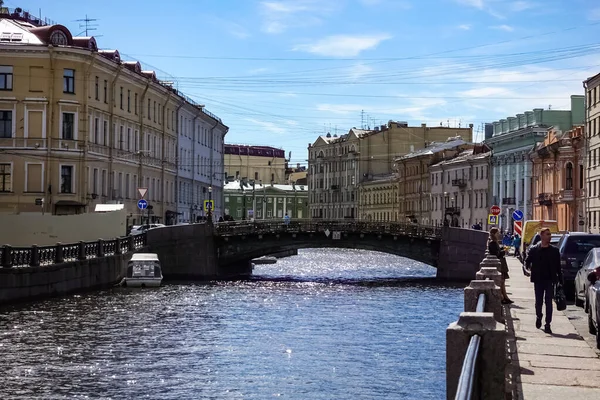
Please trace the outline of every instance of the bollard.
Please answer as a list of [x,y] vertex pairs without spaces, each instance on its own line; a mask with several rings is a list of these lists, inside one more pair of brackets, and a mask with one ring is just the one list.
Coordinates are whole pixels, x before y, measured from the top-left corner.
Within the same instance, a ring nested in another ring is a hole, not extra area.
[[488,279],[494,281],[494,282],[497,286],[501,286],[502,276],[500,272],[494,267],[482,267],[481,270],[476,273],[476,280],[484,280]]
[[37,245],[32,245],[31,248],[31,255],[30,259],[29,266],[35,267],[39,267],[40,266],[39,253],[39,249]]
[[12,247],[9,245],[3,245],[2,259],[0,260],[2,268],[11,268],[12,266]]
[[479,335],[481,339],[475,373],[476,388],[473,399],[498,400],[505,400],[505,371],[507,363],[506,352],[506,332],[504,324],[498,323],[494,318],[493,313],[462,312],[458,321],[450,324],[446,331],[446,373],[447,399],[454,399],[459,381],[464,360],[470,340],[473,335]]
[[115,241],[115,249],[114,253],[115,255],[119,255],[122,253],[121,242],[121,238],[116,238]]
[[81,241],[78,244],[78,260],[86,260],[85,247],[85,242]]
[[489,252],[486,252],[486,254],[480,265],[481,268],[486,267],[494,266],[495,267],[500,271],[501,265],[501,263],[499,259],[494,255],[489,254]]
[[101,258],[104,257],[104,240],[102,239],[98,239],[97,244],[97,252],[96,254],[97,258]]
[[63,243],[58,242],[56,245],[55,259],[55,263],[58,264],[63,263],[64,261],[64,250],[62,244]]
[[473,280],[464,290],[464,312],[475,312],[479,295],[483,293],[486,297],[485,310],[483,311],[493,313],[495,320],[501,323],[504,323],[503,310],[501,301],[502,299],[501,288],[492,280],[485,279],[487,280]]
[[134,237],[135,236],[131,235],[127,237],[128,243],[128,252],[133,252],[135,249],[135,242]]

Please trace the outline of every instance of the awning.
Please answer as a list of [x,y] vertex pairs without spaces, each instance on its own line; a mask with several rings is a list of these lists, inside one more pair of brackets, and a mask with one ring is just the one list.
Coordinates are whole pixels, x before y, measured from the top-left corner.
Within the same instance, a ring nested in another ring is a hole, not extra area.
[[124,204],[96,204],[95,211],[96,212],[107,212],[116,211],[124,209]]
[[85,207],[85,204],[72,200],[60,200],[55,203],[55,206],[64,206],[81,207]]

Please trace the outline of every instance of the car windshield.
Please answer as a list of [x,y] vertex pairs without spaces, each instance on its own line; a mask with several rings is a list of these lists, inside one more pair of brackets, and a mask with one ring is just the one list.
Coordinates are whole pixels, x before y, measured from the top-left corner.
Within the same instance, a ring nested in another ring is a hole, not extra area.
[[567,239],[565,247],[564,253],[571,254],[586,254],[592,249],[596,247],[600,247],[600,235],[578,235],[576,236],[571,236]]

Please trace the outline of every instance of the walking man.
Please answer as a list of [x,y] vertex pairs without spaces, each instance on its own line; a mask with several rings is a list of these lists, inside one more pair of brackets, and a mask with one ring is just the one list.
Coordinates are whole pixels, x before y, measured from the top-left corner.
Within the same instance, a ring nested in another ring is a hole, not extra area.
[[563,282],[563,276],[560,261],[560,254],[558,249],[550,244],[551,236],[550,228],[543,228],[540,232],[541,241],[529,249],[525,263],[526,268],[531,271],[531,281],[534,285],[536,317],[536,328],[541,328],[543,314],[542,311],[542,303],[545,302],[546,314],[544,332],[551,334],[551,327],[553,306],[552,301],[553,301],[555,285]]

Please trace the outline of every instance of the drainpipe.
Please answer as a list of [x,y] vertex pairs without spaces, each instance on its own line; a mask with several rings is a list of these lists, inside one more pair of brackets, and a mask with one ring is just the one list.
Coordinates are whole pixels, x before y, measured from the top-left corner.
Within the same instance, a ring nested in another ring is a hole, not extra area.
[[[210,151],[211,149],[210,156],[210,186],[212,189],[213,185],[214,173],[213,167],[214,155],[214,129],[218,126],[219,122],[219,121],[215,119],[215,123],[210,129],[210,139],[209,137],[210,144]],[[213,207],[213,214],[217,207]],[[248,159],[249,161],[249,156]]]
[[[176,176],[176,180],[174,184],[175,190],[175,198],[176,210],[179,214],[179,204],[182,199],[180,199],[180,183],[179,179],[180,161],[179,147],[180,146],[176,145],[175,152]],[[185,103],[185,101],[182,101],[175,110],[176,121],[175,122],[175,127],[177,138],[177,144],[179,140],[180,129],[181,131],[180,117],[179,113],[181,109]]]
[[83,96],[84,106],[83,105],[84,112],[83,121],[84,131],[86,134],[84,139],[83,158],[80,164],[80,171],[79,175],[80,181],[79,189],[82,204],[87,204],[87,194],[89,175],[88,173],[83,173],[87,164],[87,160],[89,141],[89,121],[88,117],[89,113],[89,107],[88,96],[89,86],[88,84],[92,69],[95,62],[97,53],[92,52],[91,57],[84,74]]
[[139,159],[138,172],[138,183],[137,181],[138,188],[144,186],[143,177],[143,158],[144,153],[149,151],[149,149],[141,149],[144,141],[144,108],[145,98],[150,85],[150,79],[147,79],[146,85],[142,94],[140,98],[139,107],[140,111],[139,116],[139,125],[140,127],[138,145],[139,145],[138,152]]
[[[160,197],[161,213],[160,215],[164,217],[166,223],[165,208],[165,181],[165,166],[166,162],[165,155],[166,131],[166,115],[167,105],[172,95],[172,91],[168,89],[167,96],[164,102],[162,108],[162,138],[161,143],[162,147],[161,156],[161,184],[159,188],[160,193]],[[176,138],[177,141],[177,135]]]
[[[54,214],[52,209],[54,194],[52,190],[52,176],[53,172],[51,160],[51,152],[52,146],[55,116],[55,108],[54,97],[56,77],[55,74],[55,61],[54,46],[48,46],[50,66],[50,74],[51,78],[49,84],[49,112],[46,118],[48,119],[46,137],[46,155],[45,182],[48,188],[45,192],[44,197],[43,212],[50,211],[51,214]],[[55,188],[54,191],[58,189],[59,188]]]
[[108,171],[109,189],[109,199],[113,200],[114,185],[113,172],[114,148],[114,138],[116,133],[116,129],[113,130],[114,126],[114,109],[116,106],[116,100],[115,91],[116,83],[122,71],[123,65],[119,63],[117,70],[111,83],[111,93],[109,105],[109,132],[113,132],[109,136],[109,167]]

